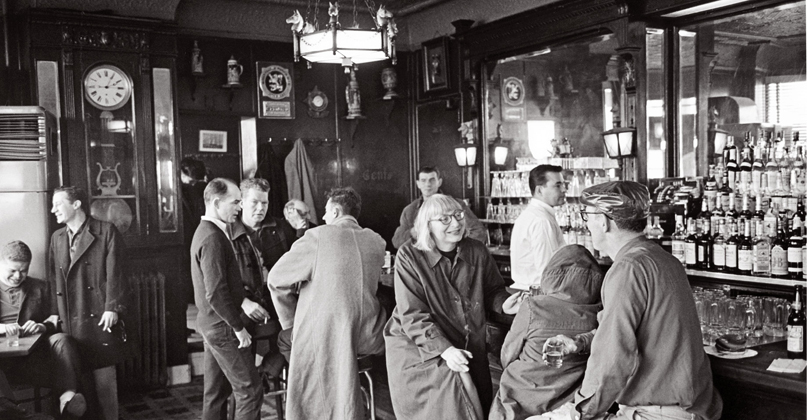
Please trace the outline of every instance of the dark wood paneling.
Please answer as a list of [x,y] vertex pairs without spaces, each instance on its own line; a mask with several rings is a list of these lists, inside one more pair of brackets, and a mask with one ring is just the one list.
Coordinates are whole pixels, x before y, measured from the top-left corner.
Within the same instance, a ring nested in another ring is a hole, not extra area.
[[[361,65],[357,73],[365,119],[348,121],[343,118],[346,114],[345,89],[348,79],[340,66],[316,64],[309,69],[305,62],[293,63],[295,87],[296,117],[290,120],[258,119],[256,125],[259,148],[270,147],[276,158],[274,164],[281,166],[297,138],[303,138],[317,178],[316,212],[320,218],[324,210],[326,191],[337,186],[352,186],[362,195],[363,208],[359,223],[378,232],[389,241],[397,225],[401,210],[408,202],[410,182],[408,145],[409,139],[408,120],[408,88],[407,61],[412,54],[400,53],[396,68],[399,83],[396,91],[403,96],[393,101],[380,100],[385,91],[381,84],[381,70],[391,65],[389,61]],[[238,153],[239,124],[242,117],[257,117],[255,61],[293,62],[293,49],[291,44],[230,39],[180,36],[178,40],[178,102],[180,111],[181,155],[199,158],[212,168],[215,175],[240,180],[240,163]],[[228,131],[228,154],[198,153],[198,132],[201,128]],[[327,118],[315,118],[309,115],[304,101],[315,86],[327,95],[329,102]],[[231,92],[220,87],[226,82],[226,61],[233,55],[245,68],[240,80],[244,88]],[[194,40],[198,41],[204,60],[205,77],[191,77],[190,72],[191,52]],[[272,203],[273,214],[280,217],[282,204]],[[282,190],[281,185],[273,185],[273,190]],[[276,200],[285,201],[285,196]]]

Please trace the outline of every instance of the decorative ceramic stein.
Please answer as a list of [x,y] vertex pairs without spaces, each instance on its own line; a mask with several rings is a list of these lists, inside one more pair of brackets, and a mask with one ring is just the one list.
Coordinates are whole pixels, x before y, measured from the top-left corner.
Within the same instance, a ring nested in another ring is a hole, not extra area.
[[361,112],[361,98],[359,88],[359,84],[356,78],[355,70],[351,69],[350,72],[350,79],[345,89],[346,99],[348,107],[348,114],[345,119],[361,119],[365,118]]
[[243,65],[242,67],[232,55],[230,60],[228,60],[227,80],[227,84],[232,86],[233,85],[240,86],[240,77],[243,72]]
[[192,74],[196,76],[204,75],[203,62],[203,57],[200,49],[198,45],[198,41],[194,41],[192,52]]
[[392,67],[387,67],[382,70],[381,77],[383,87],[387,90],[383,97],[383,100],[389,100],[399,96],[394,90],[397,85],[397,75],[396,70]]

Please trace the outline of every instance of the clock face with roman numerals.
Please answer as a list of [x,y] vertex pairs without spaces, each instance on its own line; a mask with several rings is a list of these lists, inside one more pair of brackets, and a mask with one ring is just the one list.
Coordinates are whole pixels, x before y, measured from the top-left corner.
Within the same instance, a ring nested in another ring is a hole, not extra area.
[[102,110],[115,110],[120,108],[126,104],[130,98],[132,93],[132,85],[128,76],[118,67],[111,65],[100,65],[95,67],[87,73],[84,80],[85,98],[94,106]]

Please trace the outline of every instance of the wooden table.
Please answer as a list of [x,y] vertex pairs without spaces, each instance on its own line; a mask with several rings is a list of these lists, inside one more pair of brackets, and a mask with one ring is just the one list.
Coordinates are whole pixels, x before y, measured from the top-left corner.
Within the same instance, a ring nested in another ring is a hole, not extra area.
[[16,347],[8,347],[8,338],[4,336],[0,338],[0,358],[5,358],[22,356],[26,356],[31,353],[33,349],[37,346],[43,336],[41,333],[20,337],[20,345]]

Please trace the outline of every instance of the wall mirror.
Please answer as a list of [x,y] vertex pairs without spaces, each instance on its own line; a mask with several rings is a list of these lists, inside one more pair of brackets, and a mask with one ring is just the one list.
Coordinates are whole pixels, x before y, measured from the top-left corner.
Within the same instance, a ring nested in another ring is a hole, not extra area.
[[[710,130],[719,129],[728,132],[740,153],[737,158],[742,159],[742,150],[746,145],[745,137],[748,132],[750,146],[768,155],[769,148],[778,160],[783,153],[796,153],[796,147],[792,143],[796,132],[800,132],[803,140],[807,126],[807,81],[805,74],[805,1],[799,1],[720,19],[709,20],[681,27],[676,34],[680,59],[678,67],[677,111],[678,173],[683,176],[706,175],[707,164],[716,162],[716,145],[711,143]],[[772,147],[771,139],[781,147]],[[782,142],[776,141],[781,134]]]
[[[484,130],[488,144],[501,137],[510,147],[510,156],[504,165],[490,165],[493,170],[515,170],[515,158],[533,158],[538,164],[552,158],[605,157],[601,133],[612,128],[625,112],[623,89],[620,83],[620,60],[615,50],[618,46],[616,38],[609,33],[546,47],[521,55],[499,59],[488,73],[485,85],[483,109]],[[622,126],[627,126],[630,122],[622,121]]]

